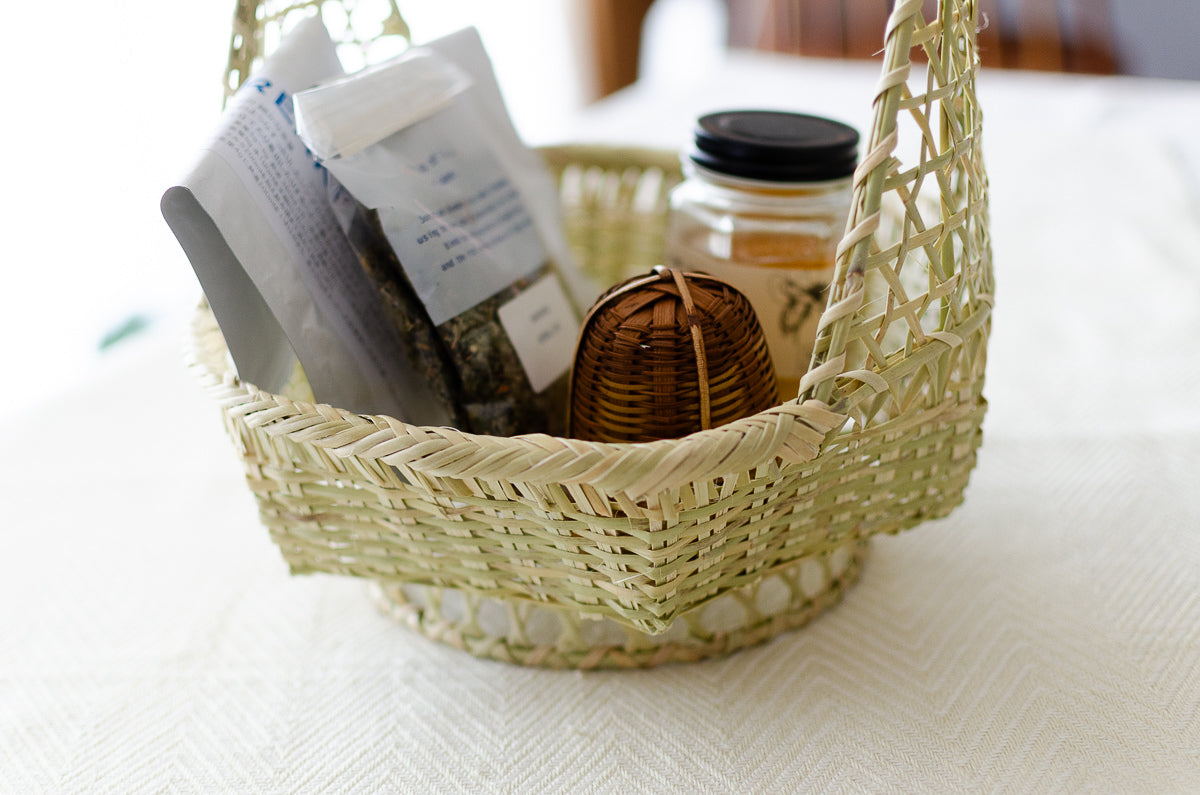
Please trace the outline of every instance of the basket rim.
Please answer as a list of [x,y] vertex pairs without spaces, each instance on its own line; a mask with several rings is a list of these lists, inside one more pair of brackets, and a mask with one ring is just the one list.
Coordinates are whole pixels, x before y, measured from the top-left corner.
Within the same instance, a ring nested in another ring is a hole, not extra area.
[[312,403],[268,392],[243,379],[224,363],[224,340],[208,306],[202,301],[193,317],[189,363],[225,412],[251,427],[300,443],[313,445],[339,458],[354,457],[409,468],[434,477],[479,477],[484,479],[594,486],[643,498],[686,483],[748,470],[777,459],[790,464],[815,460],[829,435],[842,428],[848,417],[820,401],[795,399],[745,418],[678,438],[641,442],[597,442],[536,433],[505,437],[475,434],[447,426],[419,426],[386,415],[360,414],[325,403]]
[[[227,364],[224,339],[208,306],[202,299],[193,316],[188,364],[200,373],[200,381],[227,414],[270,435],[318,447],[339,458],[353,457],[406,467],[424,475],[596,487],[642,499],[688,483],[735,475],[778,460],[785,465],[813,462],[828,444],[846,434],[852,406],[868,395],[889,391],[893,367],[884,372],[840,369],[841,361],[826,362],[821,368],[839,368],[836,378],[858,382],[859,386],[832,406],[820,400],[796,398],[718,427],[694,432],[683,437],[643,442],[597,442],[538,433],[504,437],[475,434],[447,426],[419,426],[380,414],[359,414],[325,403],[313,403],[274,394],[240,378]],[[975,409],[949,406],[878,424],[873,432],[897,432],[941,418],[956,422]],[[905,358],[914,365],[964,345],[963,336],[937,332]],[[992,301],[986,299],[968,325],[977,326],[988,321]]]

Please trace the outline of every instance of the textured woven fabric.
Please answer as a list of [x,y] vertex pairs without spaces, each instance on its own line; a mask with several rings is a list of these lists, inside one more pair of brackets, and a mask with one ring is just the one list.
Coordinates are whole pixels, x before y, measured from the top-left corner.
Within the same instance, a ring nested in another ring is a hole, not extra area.
[[[963,506],[947,519],[875,541],[860,579],[841,604],[804,629],[724,659],[647,671],[581,674],[525,669],[473,658],[403,630],[373,607],[362,583],[322,576],[291,578],[260,524],[216,412],[180,361],[186,321],[117,355],[103,377],[0,428],[4,512],[0,538],[0,792],[886,792],[1038,791],[1189,792],[1200,786],[1200,441],[1200,215],[1200,154],[1186,132],[1200,128],[1200,87],[1012,77],[985,84],[996,262],[1001,295],[989,368],[984,446]],[[726,90],[759,83],[774,61],[734,61]],[[855,86],[818,71],[814,101]],[[655,106],[646,118],[652,132],[655,113],[684,116],[699,99],[677,98],[678,108]],[[603,134],[611,117],[596,115],[592,129]],[[610,108],[624,114],[634,96]]]

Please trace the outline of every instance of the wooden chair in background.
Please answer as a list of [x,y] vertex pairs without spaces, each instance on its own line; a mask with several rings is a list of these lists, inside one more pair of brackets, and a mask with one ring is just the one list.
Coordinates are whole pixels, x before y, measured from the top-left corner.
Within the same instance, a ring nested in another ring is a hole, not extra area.
[[[980,0],[981,24],[979,35],[983,65],[990,67],[1101,74],[1118,73],[1109,0]],[[728,14],[727,41],[729,46],[819,57],[870,58],[882,49],[883,33],[891,5],[890,0],[724,0]],[[586,0],[594,69],[594,96],[602,97],[631,83],[637,78],[642,26],[653,0]],[[927,14],[933,15],[937,0],[926,0]]]

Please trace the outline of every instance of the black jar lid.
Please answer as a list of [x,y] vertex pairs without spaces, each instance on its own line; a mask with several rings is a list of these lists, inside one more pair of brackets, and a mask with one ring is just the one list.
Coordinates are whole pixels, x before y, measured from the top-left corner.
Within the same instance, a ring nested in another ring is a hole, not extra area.
[[689,158],[699,166],[727,175],[776,182],[812,182],[843,178],[851,175],[857,164],[858,131],[846,124],[819,116],[779,111],[746,110],[712,113],[699,118],[695,133],[695,148]]

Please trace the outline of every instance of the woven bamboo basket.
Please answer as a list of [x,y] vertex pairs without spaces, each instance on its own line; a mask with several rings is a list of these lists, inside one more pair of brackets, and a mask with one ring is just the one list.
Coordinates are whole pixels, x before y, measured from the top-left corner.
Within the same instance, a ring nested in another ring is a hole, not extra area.
[[[980,108],[973,91],[977,74],[976,5],[972,0],[939,0],[936,16],[924,17],[921,0],[897,0],[888,23],[873,114],[854,184],[854,200],[811,364],[796,399],[745,419],[678,439],[636,444],[599,443],[537,435],[501,439],[409,424],[387,416],[364,416],[305,400],[303,384],[273,395],[239,379],[228,366],[226,348],[212,315],[202,307],[195,318],[195,359],[202,378],[220,407],[267,529],[294,573],[332,572],[371,580],[380,604],[420,632],[480,656],[531,665],[584,668],[641,666],[701,659],[757,643],[808,621],[835,602],[858,574],[870,535],[903,530],[947,514],[960,503],[977,455],[986,403],[982,395],[993,288]],[[559,177],[568,238],[583,267],[611,282],[660,264],[667,191],[681,179],[675,152],[572,145],[542,150],[548,166]],[[227,88],[233,90],[291,13],[354,11],[351,0],[280,3],[238,2]],[[368,55],[380,39],[346,29],[345,46]],[[379,35],[406,33],[394,5]],[[895,156],[902,138],[920,153],[908,164]]]

